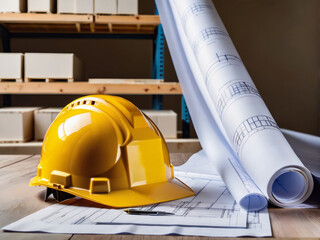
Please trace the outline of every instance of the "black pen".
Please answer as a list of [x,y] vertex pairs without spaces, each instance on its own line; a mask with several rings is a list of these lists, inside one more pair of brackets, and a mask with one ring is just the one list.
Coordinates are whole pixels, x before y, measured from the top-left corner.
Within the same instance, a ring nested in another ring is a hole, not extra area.
[[129,209],[125,209],[124,211],[129,214],[134,215],[140,215],[157,216],[161,216],[172,215],[176,215],[173,213],[161,211],[151,211],[145,210]]

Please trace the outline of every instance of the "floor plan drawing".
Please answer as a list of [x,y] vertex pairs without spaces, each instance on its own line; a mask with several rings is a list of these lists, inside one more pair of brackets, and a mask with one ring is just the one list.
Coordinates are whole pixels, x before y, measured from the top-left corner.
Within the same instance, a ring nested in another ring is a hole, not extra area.
[[[218,175],[191,173],[176,171],[176,176],[183,181],[184,181],[195,190],[195,196],[179,200],[136,208],[140,210],[157,211],[162,211],[174,213],[174,215],[164,216],[132,215],[128,214],[122,209],[111,209],[99,204],[78,198],[70,199],[61,204],[56,204],[41,210],[5,227],[4,230],[9,231],[36,232],[94,234],[115,234],[124,233],[157,235],[168,234],[212,236],[234,236],[255,234],[256,236],[269,236],[271,232],[269,217],[268,213],[266,209],[259,212],[248,212],[241,209],[235,201]],[[255,229],[255,233],[250,230]],[[228,231],[224,230],[228,227]]]

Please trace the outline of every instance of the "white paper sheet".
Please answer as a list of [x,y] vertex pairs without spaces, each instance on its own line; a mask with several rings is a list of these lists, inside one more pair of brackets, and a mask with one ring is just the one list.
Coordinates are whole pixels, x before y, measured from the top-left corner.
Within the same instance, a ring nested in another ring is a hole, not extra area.
[[[196,131],[206,156],[214,165],[235,198],[241,205],[241,199],[255,196],[248,203],[255,202],[254,199],[261,199],[262,194],[256,191],[251,194],[245,191],[246,186],[243,182],[244,178],[251,181],[251,186],[257,185],[265,196],[276,205],[284,207],[295,206],[308,198],[313,189],[313,180],[309,170],[305,168],[283,136],[260,96],[244,66],[224,26],[211,1],[207,0],[158,0],[157,4],[169,48]],[[255,207],[265,207],[256,203]]]
[[[187,58],[186,55],[192,53],[191,49],[186,42],[181,40],[180,35],[180,31],[178,35],[177,27],[174,23],[175,19],[168,1],[158,1],[157,4],[169,47],[179,79],[184,79],[180,82],[198,137],[203,148],[211,164],[213,164],[237,202],[244,208],[248,210],[255,210],[264,208],[268,202],[262,200],[262,194],[258,188],[249,193],[247,188],[242,181],[237,171],[226,159],[235,159],[237,158],[227,140],[224,136],[226,135],[222,127],[222,123],[217,118],[217,120],[207,113],[217,114],[212,101],[205,101],[210,97],[204,85],[196,84],[195,79],[202,79],[202,75],[198,66],[194,58]],[[254,201],[258,196],[259,202]],[[242,205],[243,202],[252,204]]]
[[111,222],[118,223],[131,223],[147,225],[168,225],[191,226],[222,227],[246,227],[247,221],[247,212],[241,209],[236,203],[224,184],[222,184],[221,179],[217,179],[215,176],[192,173],[179,172],[175,175],[195,191],[195,196],[169,202],[136,208],[137,210],[160,211],[174,213],[174,216],[142,216],[130,215],[122,211],[114,210],[109,210],[112,214],[111,218],[107,214],[100,217],[94,221],[100,224],[107,224]]
[[196,195],[190,198],[147,206],[137,209],[146,210],[163,211],[176,213],[176,216],[152,216],[130,215],[121,210],[103,208],[102,205],[97,204],[81,199],[72,199],[60,204],[56,204],[30,215],[3,228],[6,231],[33,232],[61,233],[84,234],[119,234],[123,233],[130,234],[164,235],[172,234],[177,235],[211,236],[220,237],[253,236],[271,236],[271,228],[267,209],[261,211],[247,212],[241,209],[237,204],[218,175],[179,172],[175,173],[180,179],[188,184],[196,191]]

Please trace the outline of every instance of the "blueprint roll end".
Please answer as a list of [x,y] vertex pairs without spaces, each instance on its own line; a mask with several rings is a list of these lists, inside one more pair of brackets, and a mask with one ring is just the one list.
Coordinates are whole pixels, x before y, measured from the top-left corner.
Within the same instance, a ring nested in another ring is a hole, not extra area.
[[306,169],[299,166],[294,166],[292,167],[284,168],[275,173],[270,182],[268,188],[268,192],[269,200],[274,204],[281,207],[295,207],[300,204],[306,201],[310,196],[313,190],[314,182],[311,173]]
[[268,203],[264,195],[255,193],[251,193],[253,194],[249,194],[242,198],[239,203],[241,207],[247,211],[258,211],[263,209],[267,207]]

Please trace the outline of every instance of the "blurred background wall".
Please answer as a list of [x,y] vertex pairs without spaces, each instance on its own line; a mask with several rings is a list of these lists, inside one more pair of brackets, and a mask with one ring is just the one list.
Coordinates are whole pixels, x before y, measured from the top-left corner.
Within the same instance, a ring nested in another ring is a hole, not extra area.
[[[263,98],[280,127],[318,135],[320,131],[319,125],[320,99],[319,70],[319,42],[320,0],[214,0],[217,9],[240,55]],[[151,78],[152,40],[134,40],[94,39],[12,39],[11,46],[13,52],[73,52],[84,62],[85,70],[85,81],[89,78]],[[63,106],[78,96],[34,95],[14,95],[12,99],[13,105],[22,106],[32,105],[47,106]],[[165,81],[177,81],[177,79],[167,47],[165,57]],[[164,96],[164,108],[174,110],[180,114],[180,96]],[[151,96],[125,96],[143,109],[151,108]],[[154,4],[152,0],[140,0],[139,7],[140,14],[152,14],[154,10]]]

